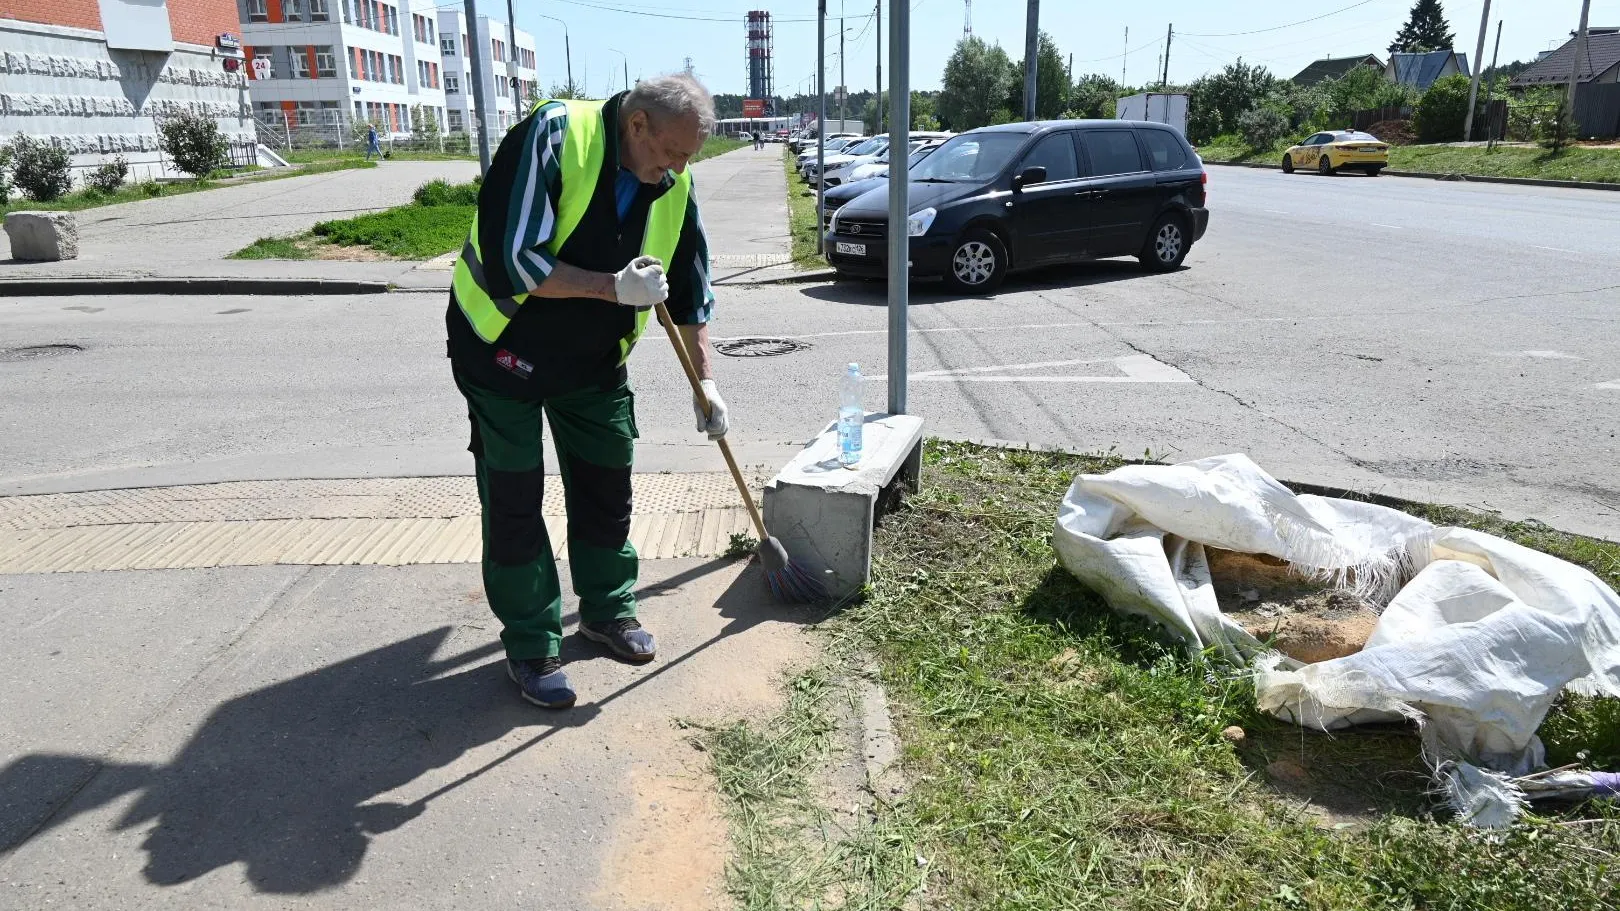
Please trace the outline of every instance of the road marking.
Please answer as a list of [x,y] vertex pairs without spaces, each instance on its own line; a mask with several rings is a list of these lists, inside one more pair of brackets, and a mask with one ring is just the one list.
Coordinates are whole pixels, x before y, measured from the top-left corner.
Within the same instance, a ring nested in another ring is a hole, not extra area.
[[[1244,322],[1272,323],[1350,319],[1361,319],[1359,315],[1313,315],[1285,317],[1240,317],[1221,319],[1080,322],[1058,323],[925,328],[910,328],[907,335],[966,332],[1009,331],[1108,327],[1115,326],[1176,326],[1221,325]],[[888,329],[850,330],[785,335],[781,337],[797,340],[876,335],[887,336]],[[711,342],[733,341],[756,338],[773,333],[762,333],[733,337],[711,336]],[[668,339],[663,333],[647,336],[653,340]]]
[[1501,352],[1497,356],[1510,357],[1524,357],[1537,359],[1560,360],[1569,360],[1580,361],[1586,359],[1554,350],[1527,350],[1518,352]]
[[[921,371],[908,375],[911,382],[1068,383],[1193,383],[1194,379],[1182,371],[1149,355],[1138,353],[1111,358],[1052,361],[953,369]],[[1005,372],[1079,366],[1090,364],[1111,364],[1124,375],[1015,375]],[[887,380],[887,376],[873,376],[873,382]]]
[[1568,250],[1568,249],[1537,245],[1531,245],[1533,248],[1543,250],[1571,254],[1578,254],[1578,251]]
[[1289,213],[1283,210],[1277,210],[1267,209],[1262,211],[1264,211],[1270,214],[1275,214],[1288,215]]
[[1620,390],[1620,379],[1613,380],[1596,384],[1595,388],[1608,390],[1609,389]]
[[1374,226],[1389,228],[1399,230],[1404,229],[1400,226],[1380,223],[1370,223]]

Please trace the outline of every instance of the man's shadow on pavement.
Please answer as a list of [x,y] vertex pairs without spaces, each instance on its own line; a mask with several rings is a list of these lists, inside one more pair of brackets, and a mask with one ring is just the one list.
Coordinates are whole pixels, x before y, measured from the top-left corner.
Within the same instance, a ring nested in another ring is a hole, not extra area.
[[[23,756],[0,772],[0,855],[76,816],[138,791],[137,799],[115,826],[120,830],[155,822],[141,845],[148,856],[142,873],[155,885],[176,885],[239,861],[256,891],[280,894],[308,893],[340,885],[356,875],[372,837],[398,828],[421,816],[433,801],[564,729],[589,724],[610,703],[719,641],[767,621],[807,622],[824,616],[771,604],[756,565],[734,580],[715,607],[732,621],[717,635],[612,693],[564,712],[545,712],[517,698],[493,643],[441,660],[434,660],[453,628],[435,629],[232,699],[216,708],[170,765],[109,764],[93,757],[41,754]],[[538,731],[495,759],[411,804],[373,800],[520,728]],[[728,564],[717,559],[639,593],[645,599]],[[565,639],[565,659],[597,654],[575,653],[577,636]]]

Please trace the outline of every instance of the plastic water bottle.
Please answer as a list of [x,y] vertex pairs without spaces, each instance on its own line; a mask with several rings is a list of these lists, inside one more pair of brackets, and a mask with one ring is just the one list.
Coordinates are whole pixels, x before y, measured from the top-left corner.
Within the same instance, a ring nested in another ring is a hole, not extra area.
[[838,421],[839,461],[845,467],[854,467],[859,463],[862,453],[862,434],[865,411],[862,400],[862,378],[858,364],[852,362],[847,365],[843,376]]

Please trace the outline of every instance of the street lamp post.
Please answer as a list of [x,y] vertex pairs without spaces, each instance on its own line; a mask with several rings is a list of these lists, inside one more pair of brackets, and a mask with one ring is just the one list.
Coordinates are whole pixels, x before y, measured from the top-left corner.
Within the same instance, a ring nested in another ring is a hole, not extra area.
[[558,18],[542,14],[536,14],[538,17],[557,22],[563,26],[565,37],[565,56],[567,80],[567,88],[572,90],[574,86],[571,67],[571,42],[566,22]]
[[625,89],[627,92],[630,88],[628,74],[628,59],[626,54],[622,51],[612,48],[607,49],[613,52],[619,53],[624,60],[624,71]]

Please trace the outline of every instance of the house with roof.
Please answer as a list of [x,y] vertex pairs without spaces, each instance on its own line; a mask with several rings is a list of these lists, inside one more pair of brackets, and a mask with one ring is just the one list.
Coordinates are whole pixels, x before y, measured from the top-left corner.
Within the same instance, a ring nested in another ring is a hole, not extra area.
[[1449,49],[1424,52],[1395,52],[1384,68],[1384,75],[1388,81],[1413,87],[1420,91],[1426,91],[1439,79],[1453,75],[1471,76],[1466,56]]
[[1356,68],[1365,66],[1380,70],[1384,70],[1384,63],[1375,55],[1367,54],[1335,58],[1327,57],[1312,62],[1292,78],[1292,82],[1302,87],[1308,87],[1329,80],[1341,78]]
[[[1577,75],[1578,84],[1614,84],[1620,81],[1620,27],[1588,28],[1587,52],[1582,58],[1580,71]],[[1545,55],[1511,81],[1510,88],[1526,88],[1543,85],[1563,85],[1569,82],[1575,58],[1575,38]]]

